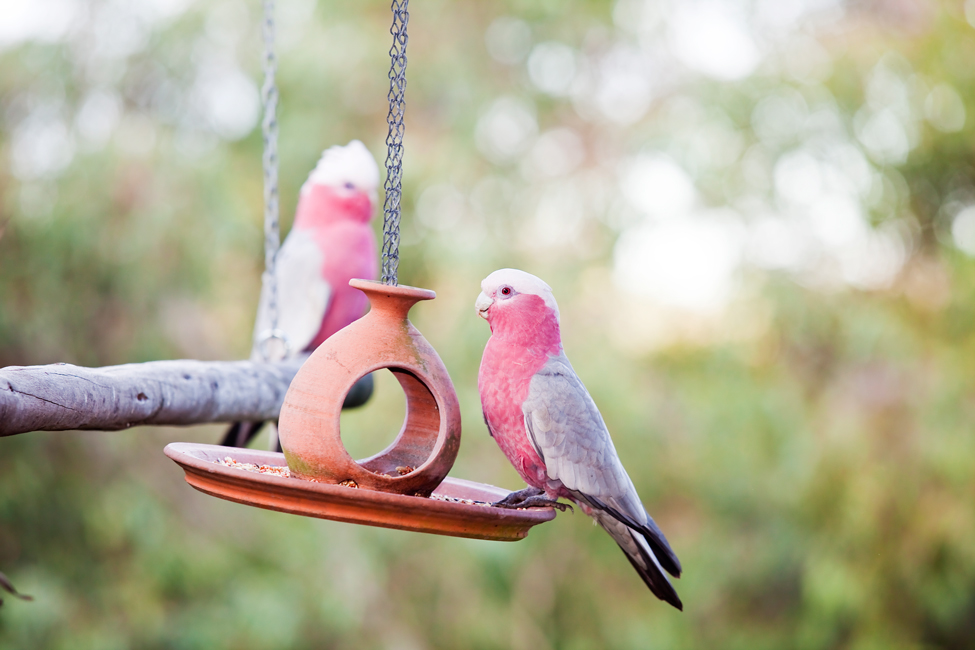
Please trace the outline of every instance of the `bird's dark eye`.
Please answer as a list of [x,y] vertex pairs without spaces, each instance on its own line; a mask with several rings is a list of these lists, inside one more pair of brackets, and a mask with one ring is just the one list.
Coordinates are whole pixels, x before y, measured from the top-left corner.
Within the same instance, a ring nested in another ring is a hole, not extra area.
[[511,287],[506,286],[501,289],[501,294],[505,296],[511,295],[512,291]]
[[351,190],[355,189],[355,185],[351,182],[346,182],[344,185],[345,189]]

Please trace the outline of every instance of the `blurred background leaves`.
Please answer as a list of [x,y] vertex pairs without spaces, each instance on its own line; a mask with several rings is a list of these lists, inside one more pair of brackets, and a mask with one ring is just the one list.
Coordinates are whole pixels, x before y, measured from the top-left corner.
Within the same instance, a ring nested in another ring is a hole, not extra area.
[[[412,319],[439,351],[454,378],[467,427],[454,475],[516,489],[520,483],[482,426],[475,376],[488,328],[471,309],[480,279],[500,266],[518,266],[548,280],[561,304],[566,350],[605,416],[634,482],[687,568],[677,586],[688,610],[679,615],[650,596],[611,541],[580,515],[559,517],[516,544],[470,541],[351,526],[244,508],[191,491],[160,449],[171,440],[217,441],[220,427],[28,434],[0,440],[0,567],[34,602],[9,601],[0,610],[0,648],[82,648],[968,648],[975,645],[975,436],[975,380],[969,366],[975,352],[975,2],[903,0],[501,0],[489,3],[430,0],[411,7],[401,282],[436,289],[439,299],[415,308]],[[65,362],[100,365],[170,358],[228,359],[246,357],[262,268],[259,2],[240,0],[8,0],[0,4],[0,366]],[[324,147],[358,138],[382,161],[386,129],[389,7],[373,0],[281,0],[278,9],[282,222],[287,229],[300,185]],[[402,398],[387,381],[367,409],[342,420],[365,454],[383,445],[402,416]]]

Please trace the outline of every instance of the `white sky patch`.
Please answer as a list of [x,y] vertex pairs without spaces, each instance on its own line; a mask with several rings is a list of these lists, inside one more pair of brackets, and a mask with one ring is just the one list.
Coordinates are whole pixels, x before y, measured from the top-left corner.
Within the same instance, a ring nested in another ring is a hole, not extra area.
[[122,102],[117,93],[101,90],[96,90],[89,93],[83,101],[75,119],[76,130],[85,143],[92,149],[99,149],[105,145],[117,126],[122,113]]
[[696,192],[692,178],[671,157],[661,154],[641,154],[624,163],[620,184],[622,191],[628,202],[642,212],[659,219],[673,218],[686,214],[694,204],[696,197]]
[[907,252],[905,243],[894,225],[890,227],[882,227],[876,230],[866,230],[856,242],[837,251],[836,257],[843,281],[855,287],[866,290],[884,289],[889,287],[907,259]]
[[14,0],[0,3],[0,51],[29,41],[48,42],[56,42],[65,36],[77,17],[78,3],[67,0]]
[[731,81],[744,78],[754,72],[760,61],[760,52],[753,38],[746,18],[738,5],[727,1],[705,0],[691,0],[676,5],[670,24],[670,42],[672,51],[688,67],[716,79]]
[[864,241],[868,234],[869,229],[858,201],[848,196],[840,194],[819,196],[809,208],[808,217],[812,232],[827,250],[837,250],[853,246]]
[[186,11],[196,0],[142,0],[142,3],[146,8],[154,13],[156,19],[161,21],[173,19]]
[[892,109],[904,117],[910,116],[912,112],[911,89],[907,78],[912,72],[909,63],[897,54],[887,54],[876,64],[867,77],[865,85],[865,92],[867,104],[871,110],[878,111],[885,109]]
[[835,102],[830,101],[814,106],[811,110],[804,126],[805,132],[816,138],[826,138],[845,143],[849,142],[848,129],[846,125],[846,119],[840,112]]
[[954,218],[952,222],[951,229],[952,238],[956,247],[968,255],[975,257],[975,206],[968,206],[960,211]]
[[902,232],[888,224],[877,228],[872,227],[864,211],[863,203],[873,191],[877,173],[859,149],[848,141],[814,137],[801,147],[785,153],[776,161],[772,173],[779,215],[773,210],[751,222],[748,260],[759,268],[787,270],[817,285],[829,287],[845,284],[864,289],[877,289],[889,286],[906,259],[906,244]]
[[91,52],[96,59],[109,60],[121,60],[144,49],[148,45],[152,27],[150,18],[140,14],[140,9],[145,9],[138,3],[125,4],[105,3],[94,7],[89,29],[95,37],[95,44]]
[[11,139],[10,148],[11,171],[15,177],[22,181],[27,181],[57,176],[73,159],[75,152],[75,143],[72,133],[55,108],[51,107],[34,111],[14,129]]
[[843,0],[758,0],[755,5],[755,21],[761,28],[780,33],[792,31],[802,28],[804,23],[808,23],[816,14],[837,17],[842,10]]
[[489,159],[497,163],[509,162],[525,152],[531,145],[538,131],[538,126],[535,116],[534,106],[523,100],[507,96],[498,99],[484,112],[478,121],[475,131],[475,142],[479,150]]
[[[168,22],[185,11],[195,0],[141,0],[137,2],[105,4],[97,10],[91,23],[97,39],[96,49],[104,50],[98,53],[123,56],[145,46],[147,28],[155,24]],[[73,26],[78,24],[85,3],[69,0],[8,0],[0,4],[0,51],[27,42],[56,42],[66,37]]]
[[200,67],[192,92],[198,108],[206,118],[211,129],[220,137],[227,140],[239,140],[245,136],[256,126],[260,113],[260,97],[256,84],[235,65],[227,62],[212,62]]
[[540,90],[550,95],[557,96],[563,96],[567,94],[575,78],[577,70],[576,52],[570,46],[553,41],[538,44],[532,50],[527,61],[527,69],[532,83]]
[[737,214],[729,209],[698,212],[662,223],[644,222],[622,232],[614,250],[613,281],[623,290],[652,299],[665,305],[702,313],[713,313],[721,310],[733,296],[735,289],[735,274],[741,261],[746,233]]
[[782,155],[775,164],[773,175],[774,186],[777,194],[791,202],[801,204],[811,203],[822,192],[822,180],[819,163],[810,152],[800,149]]
[[647,59],[640,50],[626,45],[618,44],[603,56],[589,60],[572,88],[573,100],[582,115],[594,113],[617,124],[626,125],[634,123],[645,115],[653,98],[653,91]]
[[860,149],[847,141],[836,141],[823,148],[825,167],[824,177],[827,187],[832,189],[863,197],[868,196],[872,190],[876,171],[867,160]]
[[916,120],[920,118],[915,109],[921,105],[920,99],[913,96],[918,86],[908,62],[898,55],[888,53],[872,69],[865,83],[866,104],[854,115],[854,127],[856,136],[875,161],[887,165],[899,165],[906,161],[909,153],[916,146],[919,136]]
[[792,28],[798,23],[805,13],[807,3],[803,0],[759,0],[756,4],[756,17],[759,23],[779,31]]
[[874,171],[861,152],[855,147],[843,141],[828,142],[820,141],[785,153],[776,161],[773,171],[773,181],[777,196],[793,204],[807,206],[819,201],[826,195],[844,195],[855,199],[868,195],[873,186]]
[[884,109],[876,113],[871,114],[861,110],[855,117],[854,122],[857,137],[871,155],[878,163],[896,166],[905,162],[912,147],[907,126],[893,109]]
[[809,238],[793,224],[787,222],[785,218],[777,216],[765,216],[756,219],[749,223],[749,238],[747,250],[747,257],[749,262],[760,268],[774,270],[798,271],[805,265],[811,253]]

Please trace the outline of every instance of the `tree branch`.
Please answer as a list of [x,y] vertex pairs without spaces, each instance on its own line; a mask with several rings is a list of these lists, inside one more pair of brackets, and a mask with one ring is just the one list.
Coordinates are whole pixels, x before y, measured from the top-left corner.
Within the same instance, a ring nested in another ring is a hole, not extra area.
[[249,361],[207,362],[188,360],[162,361],[97,368],[87,368],[66,364],[39,366],[12,366],[0,369],[0,437],[38,430],[118,430],[140,425],[186,425],[215,422],[252,421],[276,419],[290,383],[306,356],[273,364],[254,363]]

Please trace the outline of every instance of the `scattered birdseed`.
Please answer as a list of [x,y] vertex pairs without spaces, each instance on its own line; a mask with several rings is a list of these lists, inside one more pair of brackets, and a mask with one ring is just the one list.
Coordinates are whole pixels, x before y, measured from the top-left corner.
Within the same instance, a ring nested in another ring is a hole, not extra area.
[[[289,467],[285,466],[262,465],[250,463],[242,463],[227,455],[223,460],[215,462],[225,466],[249,472],[291,478]],[[428,498],[441,501],[486,507],[493,506],[490,502],[458,498],[440,494],[431,494]],[[415,470],[409,466],[400,466],[395,469],[401,475],[407,475]],[[359,487],[353,479],[348,479],[339,483],[339,485],[355,489]]]
[[438,494],[431,494],[429,498],[433,500],[436,500],[455,503],[460,503],[470,505],[475,505],[485,507],[491,507],[492,503],[477,500],[465,499]]
[[286,466],[260,465],[251,463],[242,463],[228,456],[218,463],[225,466],[250,472],[289,478],[291,477],[290,469]]

